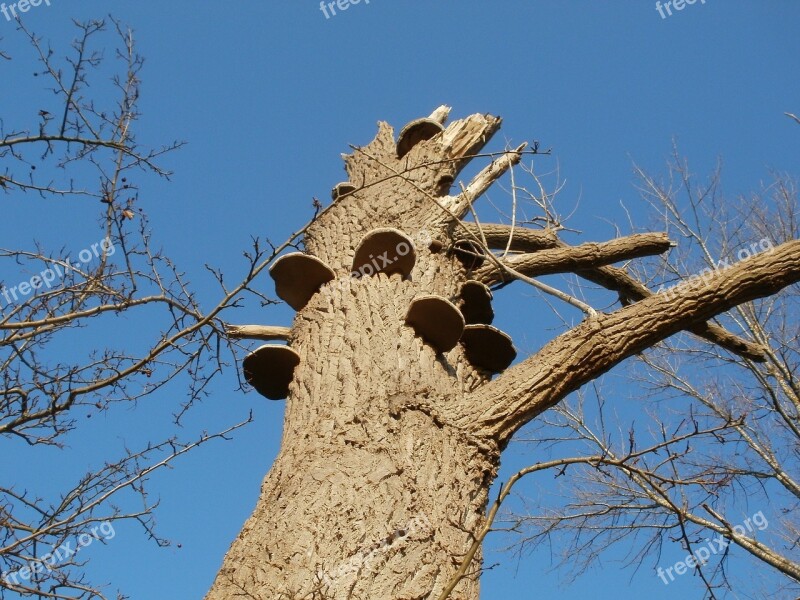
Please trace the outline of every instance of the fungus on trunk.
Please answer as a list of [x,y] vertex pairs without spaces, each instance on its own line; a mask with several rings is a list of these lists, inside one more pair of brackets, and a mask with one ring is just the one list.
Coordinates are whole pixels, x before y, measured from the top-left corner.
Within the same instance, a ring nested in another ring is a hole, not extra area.
[[341,197],[351,193],[355,192],[357,188],[353,184],[349,182],[341,182],[337,184],[332,188],[331,193],[331,197],[333,201],[337,200]]
[[352,272],[361,276],[383,273],[389,276],[399,272],[404,279],[410,275],[416,261],[416,251],[415,246],[411,238],[396,228],[379,228],[371,231],[364,237],[356,249],[352,265]]
[[491,325],[477,324],[472,324],[465,327],[461,342],[464,346],[467,359],[475,366],[491,373],[499,373],[507,369],[516,357],[517,353],[510,336]]
[[294,371],[300,361],[300,356],[288,346],[267,344],[260,347],[245,357],[243,364],[243,372],[248,383],[262,395],[271,400],[279,400],[284,398],[288,395],[289,387],[294,375]]
[[314,294],[318,292],[322,285],[334,279],[335,275],[332,269],[316,257],[297,252],[285,255],[278,259],[270,269],[270,274],[275,282],[276,294],[295,310],[299,311],[305,306]]
[[476,324],[483,324],[490,325],[494,318],[494,313],[491,302],[492,298],[492,292],[486,285],[478,281],[471,280],[462,285],[460,296],[460,309],[463,314],[467,325]]
[[440,296],[434,295],[426,295],[415,298],[411,304],[405,319],[407,324],[413,328],[417,334],[430,343],[440,352],[446,352],[455,347],[462,335],[465,325],[464,317],[455,305]]
[[398,158],[403,158],[414,147],[420,143],[431,139],[444,131],[444,127],[437,121],[433,119],[427,118],[413,121],[406,125],[401,131],[398,138],[397,147],[397,154]]

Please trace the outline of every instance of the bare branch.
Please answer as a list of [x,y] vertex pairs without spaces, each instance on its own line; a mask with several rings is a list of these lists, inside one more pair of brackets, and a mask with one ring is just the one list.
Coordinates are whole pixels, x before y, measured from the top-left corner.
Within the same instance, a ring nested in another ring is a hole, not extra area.
[[239,326],[229,325],[226,328],[226,333],[229,337],[239,339],[252,339],[269,341],[274,340],[286,341],[290,335],[290,328],[277,326],[251,325],[243,325]]
[[443,203],[452,213],[461,218],[467,214],[469,207],[514,165],[518,164],[528,143],[523,143],[514,150],[506,152],[477,174],[460,195],[443,199]]
[[522,227],[515,227],[499,224],[483,224],[479,226],[475,223],[465,222],[462,227],[455,228],[453,235],[455,240],[468,239],[481,239],[481,234],[486,241],[488,248],[501,250],[507,248],[512,252],[532,252],[544,249],[556,247],[559,243],[556,233],[551,229],[534,229]]
[[[558,273],[571,272],[665,252],[669,250],[672,246],[666,234],[652,233],[648,234],[637,234],[601,243],[588,243],[573,247],[564,245],[556,248],[546,249],[531,253],[513,255],[501,260],[502,265],[522,274],[532,277]],[[496,264],[487,264],[476,271],[475,278],[488,285],[493,285],[510,280]]]

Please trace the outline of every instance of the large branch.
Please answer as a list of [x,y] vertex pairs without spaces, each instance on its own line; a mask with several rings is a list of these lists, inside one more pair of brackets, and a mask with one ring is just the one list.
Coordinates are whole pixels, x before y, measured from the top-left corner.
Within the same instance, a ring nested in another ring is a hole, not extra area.
[[524,148],[528,145],[524,143],[512,151],[508,151],[495,160],[477,174],[460,195],[442,198],[442,203],[455,215],[459,218],[464,217],[469,211],[471,205],[479,198],[499,179],[512,167],[520,162]]
[[623,261],[663,253],[673,246],[665,233],[648,233],[628,236],[615,239],[602,243],[588,243],[577,246],[562,246],[530,253],[511,255],[501,260],[502,266],[490,261],[476,271],[475,278],[489,286],[514,279],[514,275],[502,267],[507,267],[515,272],[531,277],[575,271],[591,267],[602,266]]
[[543,349],[475,392],[469,399],[469,408],[460,419],[459,425],[479,435],[490,436],[505,444],[517,429],[571,393],[606,372],[625,359],[648,348],[674,334],[704,322],[739,304],[776,293],[787,286],[800,281],[800,239],[777,246],[774,251],[753,256],[727,269],[718,271],[703,282],[687,282],[665,294],[658,294],[609,314],[590,319],[547,344]]
[[553,229],[534,229],[498,224],[479,224],[467,222],[453,230],[453,237],[455,241],[465,239],[482,244],[485,239],[488,249],[506,249],[509,245],[509,237],[511,240],[509,250],[515,252],[529,252],[555,247],[560,243]]
[[[629,275],[624,270],[610,266],[605,266],[575,271],[579,276],[620,294],[621,301],[625,304],[631,301],[638,301],[652,296],[653,292],[644,285]],[[763,362],[767,359],[764,350],[760,345],[741,338],[718,325],[711,323],[700,323],[688,328],[692,333],[737,355],[758,362]]]
[[[548,248],[569,248],[567,244],[558,239],[553,229],[542,229],[538,230],[499,224],[489,224],[463,223],[453,231],[453,239],[468,239],[481,244],[485,238],[488,249],[506,249],[511,238],[510,250],[518,252],[533,252]],[[649,288],[629,275],[624,270],[611,266],[601,266],[576,270],[576,274],[605,288],[619,293],[621,302],[626,304],[650,297],[653,293]],[[691,327],[690,332],[737,355],[758,362],[763,362],[767,359],[764,350],[759,344],[743,339],[714,323],[702,323]]]

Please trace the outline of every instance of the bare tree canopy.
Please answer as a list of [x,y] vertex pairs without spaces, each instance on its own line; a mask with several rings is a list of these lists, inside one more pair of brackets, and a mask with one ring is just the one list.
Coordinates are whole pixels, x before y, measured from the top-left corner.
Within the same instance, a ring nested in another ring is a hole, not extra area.
[[[654,562],[662,584],[671,584],[678,575],[691,571],[702,582],[708,598],[724,597],[730,591],[760,595],[797,595],[800,576],[797,464],[799,431],[797,286],[790,286],[776,295],[739,305],[720,316],[719,324],[760,346],[763,356],[749,358],[680,334],[641,353],[629,370],[629,389],[642,390],[646,411],[646,422],[623,422],[617,414],[626,391],[609,382],[558,407],[525,436],[534,447],[557,458],[532,468],[530,472],[549,470],[561,477],[565,496],[551,498],[550,510],[527,514],[506,514],[500,520],[522,537],[514,539],[523,547],[556,541],[571,549],[569,564],[579,573],[616,543],[624,543],[629,563],[650,568]],[[752,195],[729,200],[721,194],[719,169],[705,183],[699,183],[675,150],[667,182],[659,182],[638,168],[643,197],[679,245],[666,257],[639,263],[630,271],[669,300],[679,301],[682,289],[701,288],[717,274],[740,268],[741,277],[748,277],[750,260],[757,255],[768,261],[773,252],[799,238],[797,185],[791,177],[777,173],[774,182]],[[786,577],[776,590],[727,563],[733,547],[745,551],[747,569],[773,569]],[[672,541],[679,541],[686,558],[673,564],[662,557]]]
[[[182,145],[177,141],[155,149],[141,146],[135,137],[142,61],[135,48],[132,32],[114,20],[76,23],[77,36],[69,52],[61,56],[21,24],[17,25],[39,59],[39,76],[55,98],[35,123],[16,126],[0,119],[0,185],[5,196],[22,194],[39,203],[56,199],[96,206],[97,226],[90,244],[78,251],[51,247],[44,241],[29,249],[0,248],[0,264],[9,278],[0,282],[0,435],[4,445],[24,454],[43,446],[63,448],[68,434],[78,427],[79,417],[105,414],[117,405],[135,406],[180,376],[189,377],[184,401],[175,407],[176,424],[205,391],[233,351],[220,316],[223,310],[237,305],[252,279],[280,249],[262,250],[256,240],[240,283],[226,287],[218,273],[220,303],[208,310],[202,310],[177,266],[153,245],[145,212],[138,204],[137,181],[148,176],[170,177],[158,160]],[[83,559],[77,557],[76,540],[110,539],[117,521],[135,519],[160,546],[169,543],[155,532],[152,511],[158,503],[145,488],[152,473],[212,439],[223,439],[250,420],[246,419],[194,438],[151,439],[144,447],[126,450],[125,456],[105,457],[103,467],[90,471],[55,497],[5,481],[0,482],[0,589],[47,598],[81,598],[106,597],[82,574]],[[108,346],[70,354],[77,331],[87,337],[91,331],[124,331],[126,320],[148,324],[149,344],[141,349],[111,337]],[[92,91],[92,86],[101,87],[105,68],[112,67],[108,97]],[[103,45],[117,43],[110,59]]]

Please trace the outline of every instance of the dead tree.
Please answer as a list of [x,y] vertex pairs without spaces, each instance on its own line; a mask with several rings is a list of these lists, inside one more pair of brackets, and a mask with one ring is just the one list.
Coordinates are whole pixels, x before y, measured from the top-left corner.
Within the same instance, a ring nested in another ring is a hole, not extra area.
[[[646,234],[572,247],[559,240],[554,223],[537,230],[496,224],[481,227],[463,221],[482,194],[528,151],[524,146],[498,154],[467,186],[449,194],[459,172],[476,156],[500,126],[500,118],[478,114],[444,125],[450,109],[441,106],[428,118],[412,122],[395,138],[391,126],[381,123],[376,139],[345,158],[348,181],[334,187],[334,202],[305,230],[305,252],[283,257],[271,267],[278,294],[298,311],[283,345],[264,345],[244,360],[245,377],[267,398],[287,397],[282,448],[265,481],[255,511],[230,549],[206,599],[394,598],[398,599],[445,598],[476,600],[479,588],[480,552],[470,550],[485,521],[488,490],[496,475],[502,451],[518,429],[627,358],[684,329],[750,360],[764,360],[764,349],[707,321],[738,304],[773,294],[800,279],[800,241],[791,241],[709,277],[700,285],[683,285],[670,295],[655,293],[611,264],[667,251],[671,245],[665,233]],[[491,327],[492,311],[487,285],[515,280],[528,281],[583,309],[585,320],[512,368],[515,351],[508,335]],[[605,313],[534,279],[549,273],[574,273],[618,293],[624,307]]]

